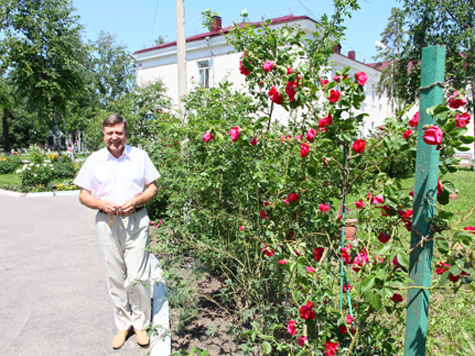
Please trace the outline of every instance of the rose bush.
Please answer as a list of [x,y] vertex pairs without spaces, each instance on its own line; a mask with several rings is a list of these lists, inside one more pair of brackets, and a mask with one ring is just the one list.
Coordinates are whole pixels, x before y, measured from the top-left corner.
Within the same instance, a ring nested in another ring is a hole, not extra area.
[[[161,142],[153,157],[165,178],[161,193],[167,196],[166,229],[158,229],[159,251],[165,249],[168,256],[191,255],[206,265],[208,271],[221,281],[222,287],[215,301],[217,309],[234,319],[234,332],[246,354],[305,355],[393,355],[402,341],[400,324],[404,322],[405,298],[408,282],[409,248],[406,237],[412,231],[413,195],[401,189],[399,181],[388,176],[380,167],[416,148],[418,119],[387,119],[384,126],[363,139],[359,136],[367,113],[358,113],[365,96],[366,75],[360,72],[353,75],[347,67],[331,80],[326,78],[324,70],[333,42],[328,34],[335,34],[335,23],[323,19],[323,30],[312,40],[306,39],[300,29],[287,26],[274,31],[264,24],[257,30],[252,26],[236,27],[229,40],[236,50],[244,53],[238,66],[246,81],[246,91],[235,91],[227,81],[214,88],[197,88],[185,97],[188,113],[186,127],[173,122],[166,129],[167,138]],[[430,110],[430,114],[438,121],[430,127],[421,128],[441,152],[440,171],[442,175],[455,169],[454,147],[462,149],[473,140],[455,118],[463,114],[463,100],[458,93],[448,101]],[[441,210],[434,219],[439,258],[445,267],[437,283],[451,281],[456,289],[462,276],[473,276],[473,259],[468,257],[473,239],[472,230],[449,232],[448,215]],[[352,242],[344,241],[346,220],[351,211],[357,219],[358,239]],[[288,125],[282,125],[272,120],[276,104],[288,111]],[[455,187],[442,179],[438,203],[445,204]],[[156,122],[158,134],[164,123]]]

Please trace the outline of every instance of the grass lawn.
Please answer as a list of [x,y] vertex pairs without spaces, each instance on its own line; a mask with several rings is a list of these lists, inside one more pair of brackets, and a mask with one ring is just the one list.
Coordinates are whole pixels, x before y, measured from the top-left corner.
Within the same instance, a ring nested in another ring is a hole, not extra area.
[[3,184],[5,184],[19,186],[21,185],[21,180],[18,174],[14,173],[8,173],[10,174],[6,174],[0,175],[0,185]]

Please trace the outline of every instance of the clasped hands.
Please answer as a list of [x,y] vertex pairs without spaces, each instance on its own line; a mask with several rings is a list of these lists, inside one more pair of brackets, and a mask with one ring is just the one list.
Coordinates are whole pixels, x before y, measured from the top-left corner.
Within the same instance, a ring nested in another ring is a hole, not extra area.
[[119,205],[113,202],[108,201],[104,201],[102,202],[103,208],[100,210],[103,210],[106,214],[113,215],[130,216],[135,210],[136,203],[134,198],[129,200],[125,201],[123,204]]

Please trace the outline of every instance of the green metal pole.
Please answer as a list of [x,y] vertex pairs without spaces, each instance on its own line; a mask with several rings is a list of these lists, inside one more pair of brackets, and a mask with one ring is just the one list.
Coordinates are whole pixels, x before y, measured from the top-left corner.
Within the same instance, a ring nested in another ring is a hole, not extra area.
[[[445,46],[431,46],[422,49],[422,67],[417,149],[413,212],[413,228],[411,236],[411,249],[418,245],[423,237],[431,237],[431,219],[435,214],[439,158],[439,152],[435,146],[427,145],[422,139],[424,126],[434,124],[434,119],[426,113],[426,109],[443,101],[443,86],[445,66]],[[429,301],[429,289],[414,288],[409,290],[408,294],[406,322],[405,347],[404,356],[424,356],[425,354]],[[413,286],[430,287],[433,249],[433,242],[429,241],[416,248],[410,256],[409,278],[414,282]]]

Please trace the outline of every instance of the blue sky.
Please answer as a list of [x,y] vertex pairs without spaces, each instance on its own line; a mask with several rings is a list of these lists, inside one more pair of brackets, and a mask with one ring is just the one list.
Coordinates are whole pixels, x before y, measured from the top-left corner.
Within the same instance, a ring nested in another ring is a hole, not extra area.
[[[175,0],[73,0],[73,5],[77,10],[77,14],[81,17],[80,22],[85,28],[85,38],[96,41],[101,30],[106,31],[116,36],[117,43],[126,46],[131,53],[138,50],[152,46],[155,39],[160,35],[164,36],[166,41],[172,41],[176,39]],[[207,31],[201,25],[202,17],[201,13],[208,8],[222,16],[223,27],[241,21],[240,14],[246,8],[249,21],[256,21],[288,15],[306,15],[317,20],[325,13],[332,14],[333,0],[243,0],[239,1],[221,0],[185,0],[185,13],[186,33],[187,37]],[[380,39],[380,34],[386,27],[391,8],[399,5],[397,0],[359,0],[360,10],[353,13],[352,18],[345,22],[346,29],[345,39],[342,44],[342,53],[346,54],[350,50],[355,50],[357,59],[369,63],[374,61],[371,57],[377,54],[374,42]]]

